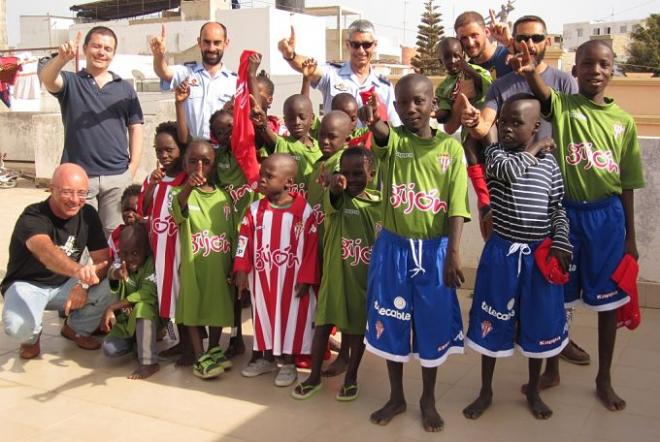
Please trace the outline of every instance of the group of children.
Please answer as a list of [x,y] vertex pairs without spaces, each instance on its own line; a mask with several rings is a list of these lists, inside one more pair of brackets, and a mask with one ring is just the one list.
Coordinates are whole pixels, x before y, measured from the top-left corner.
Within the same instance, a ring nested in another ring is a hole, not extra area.
[[[109,355],[125,354],[130,336],[137,337],[139,366],[132,378],[144,378],[158,369],[155,345],[159,326],[176,322],[180,343],[164,354],[182,354],[178,364],[192,364],[195,376],[211,379],[231,367],[231,358],[245,350],[240,329],[240,300],[250,297],[254,332],[252,357],[240,373],[248,378],[276,371],[275,386],[294,386],[292,397],[307,400],[321,388],[321,367],[333,327],[339,329],[348,369],[336,400],[350,401],[359,397],[358,368],[365,349],[386,359],[391,391],[387,403],[371,415],[372,422],[383,425],[406,409],[402,365],[414,355],[421,363],[423,388],[420,405],[425,430],[438,432],[444,425],[435,405],[436,369],[452,354],[463,353],[463,326],[456,290],[464,281],[459,254],[463,223],[469,219],[467,154],[459,141],[430,127],[431,117],[454,122],[461,107],[453,105],[467,90],[442,86],[452,105],[439,106],[431,80],[420,74],[405,75],[395,86],[395,108],[403,124],[394,128],[383,121],[374,95],[359,109],[364,128],[357,128],[358,103],[352,95],[340,93],[333,98],[333,110],[318,121],[304,92],[285,99],[283,112],[285,132],[278,120],[266,115],[275,89],[266,75],[255,75],[258,60],[251,59],[252,120],[261,167],[256,189],[250,187],[233,154],[231,143],[233,119],[231,107],[215,112],[210,121],[212,140],[189,140],[181,105],[188,96],[185,82],[176,90],[177,123],[163,123],[156,129],[155,146],[158,164],[138,193],[129,190],[122,202],[126,225],[113,238],[118,257],[109,278],[120,299],[108,308],[102,324],[111,331],[103,347]],[[575,70],[581,93],[570,96],[551,91],[534,71],[534,61],[525,51],[511,61],[535,93],[512,96],[500,111],[496,141],[483,149],[479,140],[466,140],[470,168],[484,162],[493,221],[478,268],[466,343],[482,355],[482,387],[478,398],[463,411],[467,418],[478,418],[493,401],[491,384],[496,358],[511,355],[515,346],[529,359],[529,380],[524,389],[532,415],[543,420],[553,413],[540,397],[539,379],[542,359],[556,357],[568,341],[564,304],[580,299],[599,313],[599,353],[598,395],[610,410],[626,406],[611,387],[610,368],[616,330],[615,310],[630,299],[609,278],[626,252],[636,256],[632,190],[644,186],[634,120],[603,95],[614,65],[612,50],[600,41],[591,41],[578,48]],[[466,64],[456,42],[447,39],[440,45],[450,75],[471,78],[477,95],[487,86],[479,71]],[[555,138],[531,143],[543,117],[552,120]],[[310,376],[297,384],[296,356],[311,354]],[[222,328],[233,328],[228,349],[219,347]],[[370,144],[348,147],[358,138]]]

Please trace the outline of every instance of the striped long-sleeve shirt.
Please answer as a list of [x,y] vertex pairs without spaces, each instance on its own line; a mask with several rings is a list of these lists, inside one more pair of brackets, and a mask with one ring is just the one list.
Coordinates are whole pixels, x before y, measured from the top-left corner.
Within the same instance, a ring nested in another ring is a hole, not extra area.
[[568,239],[569,225],[565,210],[562,205],[564,190],[562,178],[558,165],[552,155],[540,153],[538,158],[526,152],[508,151],[496,143],[486,148],[486,171],[488,188],[490,192],[494,231],[505,238],[517,242],[528,242],[539,241],[551,235],[553,243],[551,247],[572,253],[572,247]]

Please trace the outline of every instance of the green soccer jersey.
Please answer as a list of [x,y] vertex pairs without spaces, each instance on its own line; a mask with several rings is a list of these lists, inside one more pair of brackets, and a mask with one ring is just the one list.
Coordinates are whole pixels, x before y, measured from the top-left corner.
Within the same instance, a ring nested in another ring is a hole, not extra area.
[[278,136],[274,151],[277,153],[285,153],[291,155],[296,159],[298,166],[298,171],[295,180],[295,187],[290,191],[305,194],[306,196],[307,190],[306,186],[309,176],[314,170],[314,165],[318,159],[323,157],[316,138],[312,138],[313,142],[313,146],[309,147],[298,140],[291,137],[284,137]]
[[179,230],[179,239],[181,259],[180,268],[180,291],[176,306],[176,321],[185,325],[214,326],[222,327],[234,325],[233,315],[234,287],[228,284],[228,279],[231,274],[232,262],[232,249],[237,232],[230,196],[218,186],[212,192],[204,192],[196,188],[190,193],[187,210],[182,211],[177,197],[183,188],[179,187],[172,190],[170,194],[170,212]]
[[402,236],[417,239],[426,239],[448,235],[449,226],[448,217],[461,217],[470,220],[467,187],[467,174],[462,146],[458,141],[439,131],[430,139],[421,138],[402,127],[390,128],[387,146],[378,146],[375,140],[373,151],[380,160],[380,166],[383,179],[384,219],[383,228]]
[[321,282],[317,307],[316,325],[333,324],[343,333],[356,334],[364,334],[366,323],[366,299],[367,277],[372,248],[378,232],[382,225],[382,202],[378,191],[366,190],[364,196],[352,197],[344,191],[340,196],[332,196],[327,189],[324,193],[323,203],[325,214],[325,227],[323,265],[324,272]]
[[[463,72],[456,75],[448,75],[437,87],[435,93],[438,100],[438,108],[442,110],[451,111],[452,108],[454,92],[458,86],[459,80],[463,82],[469,81]],[[482,88],[474,88],[475,97],[468,97],[471,104],[479,109],[484,104],[486,93],[490,87],[493,81],[489,72],[478,65],[470,64],[473,69],[478,72],[481,78]],[[460,89],[460,92],[469,92]]]
[[136,323],[137,319],[147,319],[154,320],[158,319],[158,302],[154,263],[152,257],[148,256],[146,260],[140,268],[135,273],[129,273],[127,280],[116,280],[110,281],[111,290],[118,295],[119,300],[128,300],[131,304],[130,312],[124,311],[115,313],[117,321],[113,326],[108,336],[127,338],[134,336],[136,328]]
[[235,213],[236,226],[240,223],[248,206],[259,197],[258,192],[252,190],[248,184],[244,174],[231,151],[228,147],[219,147],[216,151],[216,166],[218,181],[218,185],[224,189],[230,196]]
[[564,181],[565,190],[567,199],[578,201],[595,201],[611,195],[619,195],[623,191],[645,187],[636,127],[633,118],[608,98],[605,105],[599,105],[580,94],[570,95],[552,91],[551,98],[551,112],[548,118],[553,123],[553,136],[557,146],[555,153]]

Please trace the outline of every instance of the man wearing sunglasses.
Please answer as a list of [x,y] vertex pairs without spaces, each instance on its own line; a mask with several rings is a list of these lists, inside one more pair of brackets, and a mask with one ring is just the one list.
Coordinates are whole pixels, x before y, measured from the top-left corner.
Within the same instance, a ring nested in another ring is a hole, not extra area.
[[[64,311],[67,318],[61,331],[62,336],[71,340],[81,348],[91,350],[100,348],[101,342],[90,336],[98,326],[105,309],[112,299],[107,280],[100,284],[106,274],[109,257],[108,247],[98,213],[86,200],[89,190],[89,180],[83,168],[73,163],[64,163],[55,170],[50,185],[51,196],[44,201],[27,206],[17,221],[9,245],[9,259],[6,275],[0,286],[4,299],[2,318],[5,333],[20,345],[19,356],[24,359],[31,359],[39,356],[43,314],[45,310]],[[93,263],[80,262],[86,247]]]
[[[519,18],[513,25],[513,46],[517,55],[522,52],[522,42],[526,43],[537,64],[537,71],[548,85],[555,90],[567,94],[576,94],[578,90],[576,80],[567,73],[558,70],[543,61],[546,50],[553,42],[547,35],[545,22],[538,16],[528,15]],[[461,116],[462,124],[469,128],[471,135],[478,139],[484,137],[495,122],[504,103],[509,97],[522,93],[532,93],[524,77],[513,72],[495,80],[487,93],[485,103],[480,110],[470,106],[466,107]],[[570,362],[580,365],[589,365],[591,356],[571,340],[561,354],[562,358]],[[559,384],[558,367],[556,357],[550,361],[541,380],[541,389]],[[534,139],[533,143],[546,138],[552,138],[552,124],[542,118],[540,127]]]
[[[332,100],[335,95],[342,93],[349,93],[355,97],[360,108],[363,104],[360,93],[373,88],[386,108],[388,121],[394,126],[402,125],[394,107],[394,88],[386,77],[376,74],[370,65],[371,60],[377,45],[373,23],[366,20],[356,20],[349,26],[346,46],[350,53],[350,61],[342,63],[328,63],[324,65],[319,65],[311,77],[311,83],[314,88],[320,91],[323,96],[324,113],[330,112]],[[295,32],[292,26],[290,38],[279,41],[278,47],[284,58],[295,71],[302,72],[302,64],[308,57],[295,52]]]

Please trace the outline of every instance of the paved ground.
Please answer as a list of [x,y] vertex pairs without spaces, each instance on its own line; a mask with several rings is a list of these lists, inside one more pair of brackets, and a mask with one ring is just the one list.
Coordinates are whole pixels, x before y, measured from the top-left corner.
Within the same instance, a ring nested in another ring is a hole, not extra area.
[[[408,412],[398,417],[386,427],[378,427],[368,421],[368,415],[386,401],[388,390],[384,361],[366,353],[360,373],[361,395],[354,403],[340,403],[333,399],[342,379],[330,378],[316,396],[302,403],[289,398],[290,389],[274,388],[272,375],[247,380],[238,373],[246,358],[236,360],[236,368],[216,380],[202,381],[192,376],[190,370],[163,363],[161,371],[146,381],[129,381],[125,376],[135,367],[132,359],[109,360],[100,353],[81,350],[59,336],[60,321],[53,312],[46,315],[41,358],[26,362],[18,358],[16,347],[0,332],[0,415],[1,441],[125,441],[129,440],[152,441],[180,440],[199,441],[380,441],[535,441],[657,441],[660,434],[660,363],[660,310],[644,309],[642,325],[635,332],[621,331],[615,351],[613,374],[616,389],[628,402],[627,410],[616,413],[608,412],[596,400],[593,381],[597,366],[579,367],[561,362],[562,385],[543,394],[546,401],[556,413],[549,421],[537,421],[528,412],[519,389],[526,376],[526,360],[518,356],[498,362],[494,385],[495,395],[493,407],[479,421],[467,421],[460,412],[478,393],[480,378],[479,358],[474,352],[452,357],[440,368],[437,388],[438,406],[447,426],[441,434],[428,434],[421,429],[417,402],[422,389],[419,365],[411,362],[404,372],[409,404]],[[25,204],[45,198],[44,192],[22,183],[22,188],[0,191],[0,275],[4,273],[8,243],[15,220]],[[596,316],[579,309],[573,328],[573,337],[596,357]],[[470,303],[467,292],[461,292],[460,297],[465,319]],[[244,310],[244,323],[249,342],[252,332],[248,310]]]

